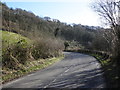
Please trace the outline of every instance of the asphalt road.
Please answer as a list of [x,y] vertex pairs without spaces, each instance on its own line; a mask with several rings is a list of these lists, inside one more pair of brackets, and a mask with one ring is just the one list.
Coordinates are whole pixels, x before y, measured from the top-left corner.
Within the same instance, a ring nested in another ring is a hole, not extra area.
[[65,56],[65,58],[63,60],[59,61],[52,65],[44,69],[33,73],[10,82],[3,85],[3,88],[105,88],[105,82],[103,77],[103,73],[102,73],[100,64],[98,62],[94,57],[87,55],[78,53],[68,52],[64,52]]

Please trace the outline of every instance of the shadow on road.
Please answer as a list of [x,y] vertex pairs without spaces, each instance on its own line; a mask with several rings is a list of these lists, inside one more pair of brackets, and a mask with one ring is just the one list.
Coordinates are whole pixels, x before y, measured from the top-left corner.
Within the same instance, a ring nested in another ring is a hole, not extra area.
[[59,88],[63,87],[68,88],[66,87],[71,88],[92,88],[90,87],[94,88],[98,88],[102,86],[103,86],[103,82],[100,81],[103,80],[98,78],[100,78],[102,73],[100,72],[95,72],[99,70],[100,69],[94,69],[96,70],[86,71],[88,70],[78,73],[80,72],[73,72],[72,74],[64,75],[64,77],[61,77],[59,78],[48,87],[61,87]]
[[32,87],[33,88],[71,88],[69,89],[74,88],[104,88],[106,87],[105,82],[103,77],[103,73],[99,64],[95,58],[90,56],[77,53],[66,53],[66,55],[65,59],[60,61],[49,67],[39,71],[29,76],[24,77],[23,79],[19,81],[12,84],[8,85],[8,87],[17,87],[15,86],[26,88]]

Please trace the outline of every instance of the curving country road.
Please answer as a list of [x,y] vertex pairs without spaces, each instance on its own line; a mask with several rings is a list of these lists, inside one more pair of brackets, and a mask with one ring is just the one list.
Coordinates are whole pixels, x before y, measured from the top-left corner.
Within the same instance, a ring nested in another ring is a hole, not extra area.
[[44,69],[28,75],[20,78],[16,80],[10,82],[3,85],[3,88],[105,88],[105,84],[103,76],[103,73],[101,71],[101,67],[97,60],[93,57],[88,55],[78,53],[68,52],[64,52],[65,56],[65,58],[63,60],[59,61],[52,65]]

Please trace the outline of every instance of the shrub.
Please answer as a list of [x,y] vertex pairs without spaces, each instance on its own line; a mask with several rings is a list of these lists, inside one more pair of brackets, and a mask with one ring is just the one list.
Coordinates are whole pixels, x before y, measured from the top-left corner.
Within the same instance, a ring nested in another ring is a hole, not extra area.
[[17,67],[15,68],[19,67],[20,62],[22,64],[26,64],[24,63],[28,60],[30,53],[30,46],[25,39],[22,39],[16,43],[9,45],[6,47],[5,45],[5,48],[3,44],[3,46],[2,50],[3,48],[2,52],[3,50],[2,57],[2,65],[6,67],[13,68]]
[[34,44],[32,50],[32,55],[35,59],[42,58],[55,57],[60,55],[62,50],[63,50],[64,46],[62,41],[61,40],[46,38],[37,38],[34,40]]

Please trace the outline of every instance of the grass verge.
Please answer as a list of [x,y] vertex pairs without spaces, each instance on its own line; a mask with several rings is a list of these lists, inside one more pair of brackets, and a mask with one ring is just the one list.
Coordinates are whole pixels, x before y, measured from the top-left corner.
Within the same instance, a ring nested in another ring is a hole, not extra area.
[[119,84],[119,78],[120,80],[119,74],[120,68],[118,67],[116,62],[114,61],[112,61],[114,60],[110,58],[103,60],[101,60],[101,57],[103,56],[96,54],[90,54],[90,55],[95,57],[101,64],[104,72],[104,76],[106,81],[107,88],[119,88],[120,87]]
[[2,78],[2,83],[5,83],[17,78],[22,77],[20,76],[26,75],[30,73],[44,68],[47,67],[56,62],[63,59],[64,58],[63,54],[62,56],[51,58],[46,59],[42,59],[31,61],[27,61],[26,65],[21,66],[23,67],[23,68],[19,70],[12,70],[8,68],[3,68],[2,71],[3,69],[2,73],[3,71]]

